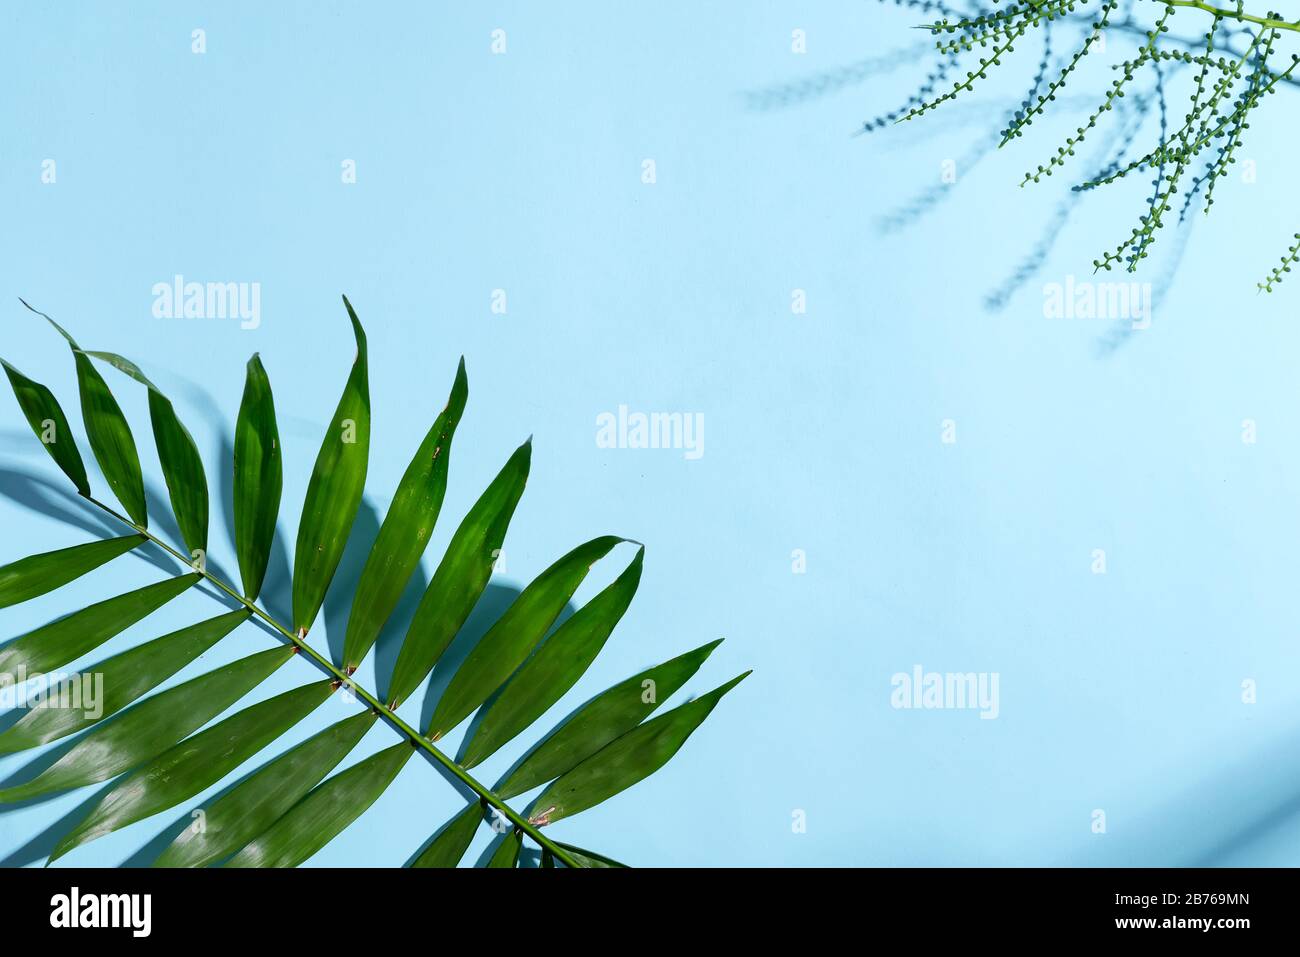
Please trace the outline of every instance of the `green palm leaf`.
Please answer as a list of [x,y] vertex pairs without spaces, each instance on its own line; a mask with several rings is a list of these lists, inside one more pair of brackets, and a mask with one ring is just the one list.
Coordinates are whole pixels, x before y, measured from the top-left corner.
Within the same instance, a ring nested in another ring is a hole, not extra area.
[[206,553],[207,542],[209,503],[205,472],[195,441],[179,419],[170,400],[154,385],[134,363],[117,354],[107,352],[87,351],[80,354],[101,360],[146,386],[152,427],[160,463],[176,520],[186,547],[192,557],[197,558]]
[[293,632],[304,637],[313,623],[341,558],[363,493],[368,461],[370,423],[367,345],[364,331],[350,303],[343,297],[351,321],[357,346],[356,360],[323,441],[308,486],[298,533],[293,572]]
[[48,672],[67,664],[128,628],[179,595],[202,578],[198,573],[192,573],[170,578],[95,604],[30,632],[0,648],[0,673],[13,675],[19,673],[31,674]]
[[476,766],[532,723],[573,686],[594,660],[629,605],[640,581],[644,556],[643,546],[626,570],[612,583],[564,623],[523,666],[492,705],[465,747],[462,763],[467,767]]
[[271,762],[203,811],[203,825],[184,830],[154,863],[157,867],[200,867],[219,861],[263,833],[288,811],[352,750],[378,718],[373,712],[363,712],[331,725]]
[[519,857],[522,846],[522,833],[515,830],[505,835],[486,864],[486,868],[515,868],[518,864]]
[[344,650],[344,668],[349,674],[354,672],[376,639],[383,625],[393,611],[406,584],[425,550],[442,505],[447,485],[451,441],[464,409],[467,397],[467,379],[462,359],[447,403],[416,452],[401,480],[359,580],[349,617]]
[[610,868],[626,868],[627,866],[608,857],[562,842],[556,842],[576,859],[580,866],[587,868],[605,869]]
[[637,725],[690,679],[721,641],[719,639],[655,667],[646,670],[610,688],[582,707],[530,752],[496,789],[498,794],[508,798],[523,793],[564,773]]
[[273,542],[283,483],[281,450],[270,381],[256,353],[248,362],[245,387],[236,425],[233,455],[235,541],[244,597],[253,601],[261,591]]
[[415,868],[453,868],[458,865],[472,841],[482,817],[482,812],[479,804],[474,802],[441,829],[432,840],[409,865]]
[[231,867],[293,867],[303,862],[349,825],[376,801],[414,753],[410,745],[399,743],[360,762],[319,785],[260,836],[246,846],[226,864]]
[[436,741],[484,702],[523,662],[558,617],[592,566],[623,539],[606,535],[578,547],[559,560],[527,587],[471,651],[440,698],[430,721],[428,736]]
[[288,691],[248,708],[173,746],[122,780],[57,844],[51,855],[52,861],[77,846],[172,807],[202,791],[298,723],[326,700],[333,689],[330,681],[321,681]]
[[1,361],[21,409],[35,434],[81,495],[90,496],[90,488],[84,465],[70,426],[61,406],[47,387],[26,377],[6,361]]
[[456,531],[415,612],[395,666],[389,693],[390,707],[394,707],[410,695],[428,674],[466,620],[486,587],[516,505],[521,497],[530,467],[531,438],[518,448],[472,508]]
[[0,802],[20,801],[102,781],[155,757],[240,699],[291,658],[291,649],[275,648],[258,652],[143,701],[80,739],[66,754],[34,780],[0,791]]
[[0,608],[20,603],[54,590],[76,579],[147,541],[144,536],[133,534],[126,536],[88,543],[31,556],[0,567]]
[[536,799],[531,820],[535,823],[551,823],[597,805],[648,776],[670,760],[726,693],[747,676],[746,672],[705,695],[678,707],[633,729],[556,780]]
[[142,473],[137,450],[131,430],[121,409],[104,380],[70,334],[53,319],[38,312],[66,339],[73,354],[78,381],[83,419],[95,458],[114,493],[136,525],[146,528],[148,523]]
[[[618,578],[557,627],[556,622],[594,564],[625,539],[604,535],[578,546],[537,576],[471,649],[433,709],[428,736],[419,733],[393,710],[424,682],[485,591],[531,470],[531,440],[519,447],[458,525],[407,627],[384,702],[351,678],[395,609],[428,544],[450,480],[450,448],[469,395],[462,359],[446,405],[415,450],[354,589],[341,663],[336,664],[304,640],[333,582],[363,494],[369,447],[368,351],[362,323],[344,298],[358,353],[308,481],[292,571],[292,621],[281,622],[255,603],[263,588],[279,512],[284,468],[270,381],[258,356],[249,361],[234,439],[234,533],[242,590],[224,580],[191,554],[206,549],[210,501],[199,451],[171,402],[129,361],[111,352],[86,353],[48,316],[73,349],[90,449],[127,515],[93,499],[71,429],[52,392],[4,364],[24,417],[78,492],[132,534],[31,556],[0,567],[0,609],[54,590],[147,541],[176,558],[184,572],[83,608],[0,647],[0,673],[38,673],[64,666],[135,624],[202,580],[205,593],[238,603],[234,610],[135,645],[93,666],[105,687],[94,710],[31,708],[0,736],[0,753],[24,750],[85,732],[32,779],[0,790],[0,801],[32,799],[122,775],[57,843],[50,860],[102,835],[183,803],[283,737],[341,687],[364,702],[365,710],[330,725],[268,761],[206,807],[157,859],[160,866],[294,866],[308,859],[372,807],[417,751],[474,794],[474,799],[427,843],[410,866],[447,868],[461,862],[487,810],[508,833],[487,860],[492,867],[517,867],[525,838],[543,848],[543,866],[621,867],[600,854],[552,841],[538,826],[594,805],[650,774],[670,758],[735,681],[649,721],[644,720],[693,676],[716,646],[716,641],[633,676],[591,699],[532,749],[494,792],[469,772],[555,705],[589,667],[626,611],[638,585],[645,553],[641,548]],[[148,531],[142,475],[129,424],[90,357],[113,365],[145,385],[159,458],[187,555]],[[254,616],[282,642],[161,691],[155,689]],[[297,657],[328,676],[219,717],[278,669]],[[381,717],[399,740],[340,772],[332,773]],[[459,764],[432,742],[484,707]],[[547,782],[532,821],[505,800]]]
[[20,751],[64,737],[113,715],[160,684],[214,645],[250,616],[248,609],[241,609],[187,627],[140,645],[88,668],[86,674],[100,677],[103,691],[96,713],[70,708],[39,708],[30,710],[9,729],[0,735],[0,754]]

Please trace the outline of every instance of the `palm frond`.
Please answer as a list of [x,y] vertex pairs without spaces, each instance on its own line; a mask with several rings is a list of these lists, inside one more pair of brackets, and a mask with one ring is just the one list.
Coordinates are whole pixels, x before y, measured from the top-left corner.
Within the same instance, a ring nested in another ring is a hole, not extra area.
[[[259,604],[279,519],[284,466],[270,378],[257,355],[249,360],[233,445],[233,523],[240,587],[222,579],[207,563],[210,502],[204,462],[172,402],[133,361],[115,353],[86,350],[44,313],[71,348],[90,451],[123,512],[95,498],[72,428],[52,392],[0,359],[25,419],[79,495],[124,526],[122,535],[20,558],[0,568],[0,609],[47,594],[144,545],[157,546],[178,562],[175,575],[82,608],[0,646],[0,672],[12,678],[64,668],[195,586],[229,605],[222,613],[119,652],[92,666],[105,683],[100,712],[32,707],[0,735],[0,754],[28,750],[80,733],[80,737],[39,773],[0,789],[0,803],[33,800],[112,779],[99,801],[57,841],[51,861],[105,834],[182,804],[280,740],[343,688],[362,708],[270,759],[203,809],[204,827],[186,829],[157,857],[157,866],[296,866],[312,856],[366,812],[419,752],[474,795],[474,800],[412,855],[410,867],[456,866],[487,816],[506,837],[486,860],[489,867],[518,867],[525,838],[541,847],[541,866],[620,867],[608,857],[548,838],[539,828],[603,802],[662,767],[744,674],[653,719],[645,719],[694,675],[719,642],[715,641],[633,676],[590,698],[489,789],[470,772],[538,721],[585,674],[631,603],[640,581],[644,546],[610,585],[565,620],[560,619],[593,565],[628,539],[605,535],[573,548],[526,586],[455,670],[422,734],[394,710],[422,686],[485,592],[531,468],[531,438],[518,448],[459,524],[408,625],[383,699],[352,677],[393,617],[431,539],[448,487],[451,445],[469,398],[463,358],[446,404],[414,451],[357,580],[339,661],[317,651],[306,639],[335,578],[365,491],[370,435],[369,358],[363,325],[344,297],[358,351],[308,481],[292,572],[291,621],[279,622]],[[151,427],[180,541],[171,544],[150,529],[140,459],[131,426],[96,363],[105,363],[147,388]],[[160,691],[155,690],[254,617],[277,644]],[[222,716],[295,658],[326,675]],[[335,772],[378,722],[396,732],[392,745]],[[434,743],[477,712],[479,716],[455,760]],[[516,810],[506,800],[543,787],[530,809]],[[416,832],[429,834],[429,822],[413,822]]]

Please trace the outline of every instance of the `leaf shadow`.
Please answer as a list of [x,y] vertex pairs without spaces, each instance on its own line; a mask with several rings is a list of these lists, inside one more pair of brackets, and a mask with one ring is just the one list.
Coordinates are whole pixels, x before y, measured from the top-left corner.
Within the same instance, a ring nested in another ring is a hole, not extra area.
[[43,858],[48,858],[61,839],[78,823],[89,814],[91,810],[115,782],[108,782],[107,786],[87,798],[75,808],[34,836],[26,843],[12,851],[0,861],[0,867],[8,868],[25,866]]
[[[75,493],[35,473],[0,467],[0,495],[27,510],[33,511],[87,532],[99,539],[121,535],[125,530],[121,527],[110,525],[95,508]],[[162,549],[149,541],[128,553],[170,574],[175,574],[175,563]]]
[[338,666],[342,663],[347,626],[353,598],[363,570],[380,527],[379,513],[372,501],[363,496],[351,528],[344,552],[326,592],[322,612],[330,659]]
[[407,629],[422,598],[429,585],[429,576],[420,565],[416,570],[407,584],[393,612],[382,628],[374,647],[374,664],[376,689],[382,699],[387,701],[393,672]]
[[1300,738],[1300,729],[1293,727],[1286,734],[1225,767],[1219,767],[1162,805],[1154,808],[1134,822],[1127,859],[1114,862],[1121,866],[1220,867],[1232,864],[1232,859],[1295,823],[1300,816],[1300,797],[1295,784],[1300,767],[1295,745]]

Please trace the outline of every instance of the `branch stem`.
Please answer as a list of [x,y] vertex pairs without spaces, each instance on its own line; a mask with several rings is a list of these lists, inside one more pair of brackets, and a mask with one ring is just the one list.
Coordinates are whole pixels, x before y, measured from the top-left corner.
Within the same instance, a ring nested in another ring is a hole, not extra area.
[[1246,21],[1260,25],[1267,29],[1285,30],[1293,32],[1300,32],[1300,20],[1289,21],[1267,17],[1262,17],[1244,12],[1241,8],[1232,9],[1216,7],[1201,0],[1156,0],[1168,6],[1196,8],[1213,14],[1217,17],[1229,21]]
[[514,810],[502,799],[439,749],[373,694],[359,685],[348,675],[255,603],[241,595],[235,588],[203,568],[194,568],[190,559],[148,530],[92,496],[85,495],[86,500],[160,547],[184,565],[192,569],[213,585],[242,605],[306,655],[320,668],[334,677],[340,685],[367,704],[389,724],[409,739],[413,746],[423,750],[434,760],[479,796],[481,800],[497,809],[517,828],[569,867],[581,867],[569,853],[541,833],[539,829]]

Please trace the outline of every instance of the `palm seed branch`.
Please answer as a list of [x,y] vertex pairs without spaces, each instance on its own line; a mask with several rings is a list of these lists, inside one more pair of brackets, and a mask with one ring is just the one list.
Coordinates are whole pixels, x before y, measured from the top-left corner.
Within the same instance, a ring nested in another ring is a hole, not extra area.
[[[1187,77],[1188,107],[1182,123],[1162,124],[1158,141],[1135,158],[1125,160],[1127,136],[1115,146],[1113,159],[1076,177],[1073,190],[1086,192],[1137,174],[1152,178],[1151,190],[1129,232],[1092,262],[1096,271],[1120,266],[1132,273],[1149,255],[1162,227],[1184,221],[1195,202],[1208,215],[1216,199],[1215,190],[1236,161],[1247,133],[1267,98],[1281,87],[1295,86],[1300,53],[1284,52],[1283,38],[1300,32],[1300,19],[1288,20],[1278,12],[1249,13],[1242,2],[1220,6],[1198,0],[1092,0],[1022,0],[1005,5],[976,0],[961,10],[941,0],[892,0],[895,4],[940,16],[922,25],[935,38],[934,61],[919,89],[897,108],[864,122],[863,132],[920,117],[975,90],[1032,33],[1042,36],[1038,73],[1019,107],[1008,114],[997,146],[1002,147],[1019,138],[1058,102],[1086,59],[1105,49],[1105,37],[1135,38],[1133,55],[1111,65],[1112,80],[1087,117],[1046,160],[1024,174],[1022,187],[1077,167],[1080,148],[1130,92],[1149,100],[1139,77],[1149,77],[1162,105],[1170,80],[1181,74]],[[1300,258],[1300,232],[1295,232],[1281,261],[1257,284],[1261,291],[1271,292]],[[1171,33],[1178,12],[1191,10],[1202,33],[1193,38]],[[1074,47],[1060,59],[1052,55],[1052,30],[1072,33]],[[1052,79],[1044,81],[1050,60],[1054,63]],[[1137,14],[1140,10],[1152,11],[1144,23]]]
[[[101,715],[68,708],[30,708],[0,736],[0,754],[24,751],[80,733],[73,744],[37,773],[0,789],[0,802],[28,801],[106,781],[114,784],[56,844],[51,861],[96,838],[185,803],[279,740],[343,689],[359,709],[273,758],[203,808],[203,828],[185,828],[154,862],[160,866],[298,866],[327,844],[377,800],[417,751],[448,772],[472,795],[467,806],[412,855],[411,866],[457,866],[487,814],[505,835],[488,866],[517,866],[524,836],[540,846],[543,866],[622,866],[601,855],[554,841],[540,828],[601,803],[660,769],[746,673],[653,718],[660,703],[683,687],[719,643],[714,641],[634,675],[593,697],[538,743],[491,789],[470,772],[541,718],[586,672],[625,613],[640,582],[644,547],[611,584],[566,619],[561,616],[592,566],[626,539],[601,536],[563,555],[524,589],[458,666],[422,732],[397,715],[398,706],[419,690],[484,593],[530,471],[531,439],[518,448],[458,525],[406,629],[384,700],[352,678],[395,610],[426,549],[446,492],[453,440],[467,401],[468,383],[462,359],[448,399],[404,472],[355,586],[340,661],[321,653],[306,641],[342,558],[365,487],[371,425],[366,335],[347,297],[343,298],[358,350],[312,470],[299,523],[292,574],[291,621],[282,623],[258,604],[279,517],[284,463],[269,376],[256,354],[249,362],[233,445],[233,521],[240,585],[223,580],[207,564],[210,501],[202,458],[169,398],[132,362],[114,353],[85,350],[49,316],[72,350],[88,446],[121,510],[95,497],[70,423],[52,392],[0,359],[26,420],[81,497],[122,525],[123,535],[33,555],[0,567],[0,609],[49,593],[150,542],[178,562],[177,574],[87,606],[0,646],[0,675],[19,679],[64,668],[203,581],[222,604],[221,613],[101,660],[86,670],[104,677]],[[146,388],[151,427],[180,542],[170,543],[151,530],[139,458],[131,427],[96,363],[116,369]],[[157,688],[253,617],[274,645],[163,690]],[[322,677],[220,717],[293,659],[306,660]],[[332,774],[377,722],[397,732],[393,745]],[[457,760],[434,743],[477,712]],[[506,802],[536,788],[543,789],[523,812]]]

